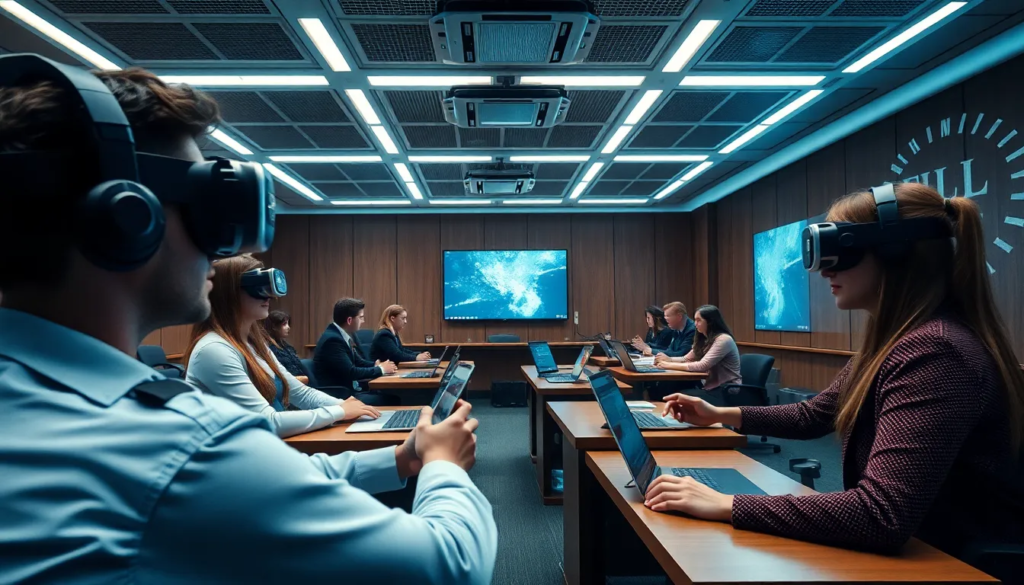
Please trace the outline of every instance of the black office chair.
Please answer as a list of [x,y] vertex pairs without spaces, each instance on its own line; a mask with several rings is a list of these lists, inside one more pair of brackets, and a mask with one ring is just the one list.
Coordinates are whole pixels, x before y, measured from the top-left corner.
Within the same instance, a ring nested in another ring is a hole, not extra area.
[[[774,357],[760,354],[745,354],[740,357],[740,370],[742,383],[724,385],[720,388],[725,405],[730,407],[747,406],[769,406],[766,384],[774,362]],[[770,447],[774,453],[778,453],[782,450],[779,445],[767,442],[767,436],[762,436],[760,442],[749,443],[748,446]]]
[[515,334],[495,334],[487,336],[487,343],[519,343],[521,340],[520,336]]
[[169,363],[162,347],[149,345],[143,345],[138,347],[137,352],[137,359],[148,366],[158,370],[166,377],[172,379],[180,379],[184,378],[184,367],[178,364]]
[[342,399],[346,399],[352,396],[352,392],[350,388],[342,386],[321,386],[316,379],[314,373],[314,364],[312,359],[299,359],[308,374],[308,385],[313,388],[320,390],[332,396]]
[[366,329],[359,329],[356,333],[356,339],[364,358],[370,359],[370,352],[375,334],[374,330]]

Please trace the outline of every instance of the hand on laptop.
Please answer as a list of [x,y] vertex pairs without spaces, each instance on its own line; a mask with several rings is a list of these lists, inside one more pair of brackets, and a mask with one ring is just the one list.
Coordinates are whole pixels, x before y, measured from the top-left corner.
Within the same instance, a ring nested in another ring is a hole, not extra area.
[[380,412],[375,408],[365,404],[353,397],[351,397],[339,403],[344,409],[344,421],[349,421],[357,419],[362,416],[367,416],[372,419],[376,419],[380,417]]
[[456,410],[445,420],[435,425],[431,424],[432,411],[431,407],[424,407],[421,412],[420,419],[413,433],[415,437],[414,442],[415,452],[425,465],[433,461],[450,461],[468,471],[475,465],[476,437],[474,433],[479,424],[477,420],[468,418],[471,411],[471,404],[459,399]]
[[384,375],[394,374],[398,369],[394,362],[388,360],[379,363],[378,366],[381,370]]
[[425,361],[431,359],[431,355],[429,351],[425,351],[417,355],[417,361]]
[[649,345],[642,340],[639,336],[635,336],[631,342],[632,346],[636,349],[646,354],[650,353],[651,349]]
[[681,512],[700,519],[731,522],[733,497],[720,493],[690,477],[677,477],[673,475],[661,475],[652,482],[647,491],[644,504],[653,511],[662,512],[672,511]]
[[699,426],[709,426],[723,421],[723,414],[720,409],[699,398],[685,394],[675,393],[665,397],[665,406],[662,416],[672,415],[676,420]]

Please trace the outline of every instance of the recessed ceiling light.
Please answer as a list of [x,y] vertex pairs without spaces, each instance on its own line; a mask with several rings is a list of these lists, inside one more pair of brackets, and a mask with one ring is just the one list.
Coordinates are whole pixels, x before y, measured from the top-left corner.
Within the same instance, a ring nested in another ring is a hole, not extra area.
[[521,76],[520,85],[559,85],[567,87],[635,87],[643,84],[645,76],[604,76],[594,75],[588,76],[583,75],[579,76]]
[[364,163],[381,162],[382,158],[378,155],[351,155],[329,156],[303,155],[277,155],[268,157],[271,161],[285,163]]
[[99,69],[110,71],[120,70],[120,67],[94,50],[88,47],[14,0],[1,0],[0,7],[12,15]]
[[366,80],[373,86],[406,87],[449,87],[463,85],[492,85],[492,78],[488,76],[425,76],[368,76]]
[[160,79],[169,84],[182,83],[197,87],[236,87],[240,86],[253,87],[266,87],[287,86],[291,87],[314,86],[325,86],[330,85],[326,77],[317,75],[161,75]]
[[765,126],[777,123],[805,105],[815,98],[823,93],[823,90],[812,90],[803,94],[762,122]]
[[680,179],[675,181],[666,187],[654,196],[654,200],[661,200],[673,193],[686,183],[714,164],[710,161],[706,161],[692,169],[685,174]]
[[596,175],[603,167],[605,163],[601,162],[594,162],[589,168],[582,179],[584,183],[591,181]]
[[583,199],[578,202],[582,204],[606,204],[611,205],[624,204],[643,204],[649,201],[645,198],[603,198],[599,199]]
[[697,166],[693,169],[684,174],[681,180],[685,182],[691,180],[698,175],[708,168],[714,164],[710,161],[706,161]]
[[393,165],[403,181],[407,183],[413,183],[414,179],[406,164],[402,163],[396,163]]
[[589,181],[582,181],[577,184],[572,193],[569,199],[575,200],[579,198],[581,194],[585,191],[589,184]]
[[299,18],[298,21],[333,71],[340,72],[350,71],[350,67],[331,36],[319,18]]
[[411,205],[412,202],[407,199],[375,199],[371,200],[331,200],[331,204],[342,206],[394,206]]
[[764,86],[792,87],[799,86],[814,86],[824,80],[826,76],[796,76],[752,75],[748,76],[736,75],[687,75],[679,82],[679,86],[706,86],[721,87]]
[[209,133],[210,138],[236,153],[242,155],[251,155],[254,153],[241,143],[219,129],[214,129]]
[[700,20],[676,51],[673,56],[663,69],[662,72],[679,72],[690,60],[711,35],[715,29],[721,22],[717,20]]
[[412,182],[406,182],[405,186],[415,200],[422,200],[423,196],[421,191],[416,183]]
[[736,139],[718,152],[721,154],[728,154],[740,148],[766,130],[771,127],[763,124],[759,124]]
[[466,155],[416,155],[408,157],[409,162],[424,163],[446,163],[469,162],[491,162],[492,156]]
[[510,199],[502,200],[502,204],[521,205],[559,205],[564,201],[559,198],[524,198],[522,199]]
[[269,163],[264,163],[263,166],[273,176],[297,192],[309,199],[316,202],[323,201],[322,197],[290,175],[286,173],[274,165]]
[[590,159],[590,155],[522,155],[518,156],[509,156],[510,162],[533,162],[537,163],[552,162],[585,162]]
[[915,37],[921,34],[951,14],[964,7],[968,2],[950,2],[916,23],[902,33],[877,48],[845,69],[842,73],[857,73],[896,49]]
[[625,120],[625,124],[634,125],[640,121],[649,109],[662,93],[662,90],[649,90],[644,93],[643,97],[639,100]]
[[345,90],[345,92],[365,122],[371,125],[377,125],[381,123],[380,119],[362,90],[354,89]]
[[492,200],[486,199],[432,199],[428,202],[433,205],[488,205],[492,203]]
[[698,162],[704,161],[709,157],[706,155],[683,154],[681,155],[617,155],[613,158],[615,162]]
[[604,154],[608,154],[616,150],[624,139],[634,127],[630,125],[621,125],[615,132],[601,151]]
[[384,126],[371,126],[371,129],[385,151],[390,154],[398,154],[399,150]]
[[654,196],[654,200],[660,200],[666,197],[681,187],[684,183],[686,182],[680,179],[675,181]]

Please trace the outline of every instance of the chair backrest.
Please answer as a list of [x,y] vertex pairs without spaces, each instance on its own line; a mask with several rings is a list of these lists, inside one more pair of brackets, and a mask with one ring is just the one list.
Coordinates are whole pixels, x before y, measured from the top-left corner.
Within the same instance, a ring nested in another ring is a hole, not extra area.
[[745,354],[740,356],[740,371],[743,384],[761,387],[765,387],[775,360],[775,358],[771,356],[760,354]]
[[301,364],[307,373],[308,381],[308,386],[315,388],[317,388],[318,384],[313,373],[313,359],[300,359]]
[[492,334],[487,337],[487,343],[517,343],[521,341],[520,336],[515,334]]
[[360,328],[356,333],[356,338],[364,353],[364,357],[369,358],[369,354],[373,341],[375,333],[373,330]]
[[165,352],[161,346],[147,345],[140,345],[137,350],[137,358],[143,363],[151,367],[162,364],[166,364],[168,361]]

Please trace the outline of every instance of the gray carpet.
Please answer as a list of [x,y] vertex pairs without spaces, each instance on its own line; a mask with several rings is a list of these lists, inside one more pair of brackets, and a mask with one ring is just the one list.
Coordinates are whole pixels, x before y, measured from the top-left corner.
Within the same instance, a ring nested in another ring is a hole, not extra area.
[[[559,585],[564,583],[560,566],[562,560],[562,508],[556,506],[546,507],[541,504],[533,466],[529,457],[528,428],[528,410],[524,408],[494,408],[485,399],[473,399],[473,415],[480,420],[477,463],[470,475],[492,504],[499,533],[499,548],[493,585]],[[842,486],[839,455],[840,447],[834,435],[811,441],[773,440],[783,448],[780,454],[773,454],[770,449],[741,449],[745,454],[790,477],[798,478],[788,471],[788,459],[799,457],[815,458],[822,462],[822,477],[815,483],[817,491],[839,491]],[[652,583],[650,579],[624,581],[616,579],[616,583]]]

